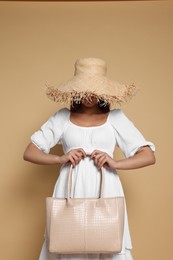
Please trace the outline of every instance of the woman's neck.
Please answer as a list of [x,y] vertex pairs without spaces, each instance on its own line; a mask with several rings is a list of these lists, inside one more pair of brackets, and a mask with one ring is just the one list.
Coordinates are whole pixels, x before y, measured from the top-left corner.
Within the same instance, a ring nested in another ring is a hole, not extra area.
[[89,115],[90,114],[100,114],[101,112],[99,108],[98,109],[98,105],[95,106],[91,107],[89,107],[81,106],[78,111],[80,113],[84,113]]

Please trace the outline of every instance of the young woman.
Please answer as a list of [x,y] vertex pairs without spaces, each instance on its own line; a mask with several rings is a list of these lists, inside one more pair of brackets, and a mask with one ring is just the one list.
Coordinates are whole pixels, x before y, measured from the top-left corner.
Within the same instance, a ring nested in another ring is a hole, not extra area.
[[[123,97],[127,96],[127,92],[119,90],[117,81],[114,90],[111,90],[109,95],[105,92],[112,87],[111,83],[105,80],[105,72],[106,68],[104,60],[93,58],[85,58],[77,61],[75,65],[75,77],[63,87],[64,92],[58,88],[49,88],[48,95],[56,101],[64,102],[64,94],[65,92],[67,102],[70,102],[70,109],[66,107],[59,110],[48,119],[31,137],[31,142],[27,147],[24,153],[24,160],[38,164],[52,165],[61,164],[60,173],[54,188],[53,196],[67,198],[67,185],[69,166],[73,165],[72,197],[77,198],[98,198],[100,189],[100,167],[105,166],[104,197],[124,196],[123,190],[119,176],[116,170],[123,169],[123,170],[134,169],[151,165],[155,163],[155,145],[151,142],[146,140],[142,134],[118,106],[124,102]],[[125,220],[122,252],[113,255],[105,254],[70,254],[55,254],[48,251],[46,239],[43,244],[39,260],[44,260],[69,259],[73,260],[80,259],[96,259],[133,260],[131,252],[132,246],[128,222],[127,210],[125,204]],[[61,157],[50,153],[50,149],[57,144],[62,144],[64,153]],[[126,158],[119,160],[114,160],[113,155],[115,146],[119,146]],[[75,94],[70,96],[70,101],[68,100],[69,86],[75,87]],[[93,90],[93,83],[91,86],[91,81],[102,88],[102,96],[98,87]],[[90,92],[84,91],[80,83],[88,87],[90,82]],[[133,93],[128,85],[125,87],[131,97]],[[121,90],[124,88],[123,84]]]

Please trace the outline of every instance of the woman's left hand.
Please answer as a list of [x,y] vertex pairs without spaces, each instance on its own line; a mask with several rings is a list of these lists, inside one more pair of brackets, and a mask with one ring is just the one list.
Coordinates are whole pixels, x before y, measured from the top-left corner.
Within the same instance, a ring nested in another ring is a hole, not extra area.
[[110,169],[115,170],[115,162],[111,156],[110,156],[105,152],[103,152],[99,150],[95,150],[90,154],[90,158],[93,159],[98,168],[98,169],[102,169],[101,168],[105,163],[106,165],[104,166],[108,166]]

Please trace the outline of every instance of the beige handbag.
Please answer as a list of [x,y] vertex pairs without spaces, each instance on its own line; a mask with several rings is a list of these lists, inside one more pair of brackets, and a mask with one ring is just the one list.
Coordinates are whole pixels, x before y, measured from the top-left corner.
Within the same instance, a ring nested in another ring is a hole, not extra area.
[[68,197],[66,198],[46,197],[46,232],[49,252],[53,253],[62,254],[108,253],[112,254],[115,253],[119,253],[122,249],[124,226],[124,197],[119,197],[103,198],[104,179],[103,166],[101,169],[101,193],[98,198],[70,198],[72,182],[72,163],[69,170],[68,183]]

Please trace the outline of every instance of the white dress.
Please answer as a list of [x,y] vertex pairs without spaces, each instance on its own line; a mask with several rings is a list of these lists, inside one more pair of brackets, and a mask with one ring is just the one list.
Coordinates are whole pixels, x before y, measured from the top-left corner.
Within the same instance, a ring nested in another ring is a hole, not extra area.
[[[146,140],[142,134],[124,113],[121,109],[114,109],[109,112],[106,122],[100,126],[86,127],[76,125],[70,121],[70,110],[66,108],[62,108],[50,117],[47,122],[42,125],[40,129],[31,136],[31,141],[40,149],[46,153],[49,153],[51,148],[57,144],[61,144],[63,148],[64,153],[76,148],[83,148],[85,152],[90,153],[96,149],[106,152],[113,158],[115,146],[118,146],[124,154],[126,158],[132,157],[141,146],[149,145],[152,150],[155,151],[155,145],[151,142]],[[72,169],[72,192],[71,196],[75,198],[99,197],[100,179],[100,172],[92,159],[88,156],[82,160]],[[132,247],[132,243],[130,235],[126,205],[125,202],[125,221],[123,241],[123,247],[120,253],[111,255],[101,254],[84,254],[80,255],[58,254],[53,254],[48,252],[45,238],[41,251],[39,260],[48,260],[69,259],[73,260],[94,259],[133,260],[131,252]],[[105,172],[104,197],[124,196],[122,185],[118,173],[114,170],[104,167]],[[63,198],[67,198],[67,190],[68,172],[70,163],[61,165],[60,173],[54,187],[53,196]]]

